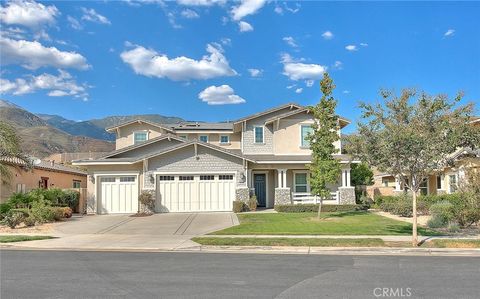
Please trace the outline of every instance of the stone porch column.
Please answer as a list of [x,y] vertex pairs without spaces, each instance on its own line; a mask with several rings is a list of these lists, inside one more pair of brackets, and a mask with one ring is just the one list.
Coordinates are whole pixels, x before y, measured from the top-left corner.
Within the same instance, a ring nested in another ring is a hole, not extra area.
[[287,169],[277,169],[277,185],[275,189],[274,205],[281,204],[291,204],[292,202],[291,194],[290,189],[287,185],[286,180]]
[[355,204],[355,188],[351,186],[351,183],[350,168],[344,168],[346,169],[342,169],[342,185],[339,189],[338,198],[338,204]]

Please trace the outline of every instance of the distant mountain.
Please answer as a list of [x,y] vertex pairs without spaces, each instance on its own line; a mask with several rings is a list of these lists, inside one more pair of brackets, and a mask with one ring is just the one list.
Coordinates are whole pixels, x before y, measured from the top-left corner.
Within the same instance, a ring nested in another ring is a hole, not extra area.
[[66,132],[72,135],[86,136],[89,137],[102,140],[113,141],[115,140],[115,135],[111,133],[106,132],[105,129],[94,124],[89,121],[82,121],[78,122],[71,120],[69,120],[57,115],[41,114],[37,114],[40,118],[50,125],[56,128]]
[[115,139],[115,134],[109,133],[104,129],[125,122],[136,119],[141,119],[159,123],[169,123],[167,124],[178,123],[184,121],[183,119],[176,117],[168,117],[156,114],[122,116],[112,116],[103,118],[77,122],[72,120],[69,120],[57,115],[41,114],[37,114],[41,119],[50,125],[73,135],[80,135],[103,140],[114,141]]
[[14,126],[18,134],[23,139],[23,147],[27,153],[40,158],[47,156],[53,153],[74,152],[107,152],[114,149],[114,143],[83,136],[74,136],[49,124],[47,120],[41,118],[10,102],[0,99],[0,120],[5,121]]

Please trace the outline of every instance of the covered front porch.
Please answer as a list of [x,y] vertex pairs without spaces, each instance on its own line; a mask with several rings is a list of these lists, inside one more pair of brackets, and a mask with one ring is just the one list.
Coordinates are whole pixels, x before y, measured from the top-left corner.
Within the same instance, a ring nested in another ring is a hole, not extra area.
[[[320,198],[311,194],[310,182],[308,178],[310,174],[304,163],[295,163],[289,164],[281,163],[259,164],[256,163],[249,165],[247,172],[247,185],[250,191],[250,195],[256,195],[259,207],[271,208],[279,204],[314,204],[319,203]],[[332,192],[330,198],[322,202],[325,204],[355,204],[355,196],[354,187],[350,184],[350,163],[342,163],[342,170],[337,182],[329,187]]]

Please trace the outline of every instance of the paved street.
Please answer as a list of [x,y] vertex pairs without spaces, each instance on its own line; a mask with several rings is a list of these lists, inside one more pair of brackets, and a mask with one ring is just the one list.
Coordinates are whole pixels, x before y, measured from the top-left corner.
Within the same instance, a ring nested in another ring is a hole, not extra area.
[[1,298],[168,298],[172,297],[219,298],[373,298],[406,298],[477,298],[480,291],[480,258],[470,257],[342,256],[324,256],[247,254],[201,253],[142,253],[106,252],[36,251],[4,250],[0,252],[1,280]]

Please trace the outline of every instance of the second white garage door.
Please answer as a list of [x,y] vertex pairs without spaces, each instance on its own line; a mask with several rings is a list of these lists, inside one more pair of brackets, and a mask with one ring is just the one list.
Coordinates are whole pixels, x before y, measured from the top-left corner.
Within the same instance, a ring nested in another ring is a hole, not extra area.
[[102,176],[98,178],[100,182],[99,187],[99,197],[97,209],[98,214],[125,213],[136,213],[138,210],[138,184],[136,176],[115,176]]
[[232,174],[193,175],[161,175],[157,176],[157,187],[156,206],[157,212],[191,212],[214,211],[232,211],[232,203],[235,197],[235,176]]

